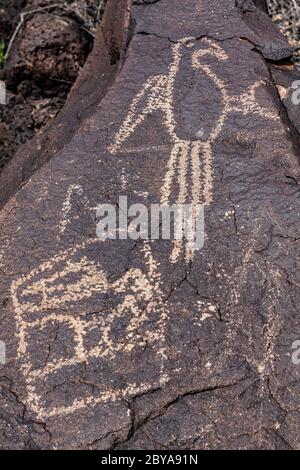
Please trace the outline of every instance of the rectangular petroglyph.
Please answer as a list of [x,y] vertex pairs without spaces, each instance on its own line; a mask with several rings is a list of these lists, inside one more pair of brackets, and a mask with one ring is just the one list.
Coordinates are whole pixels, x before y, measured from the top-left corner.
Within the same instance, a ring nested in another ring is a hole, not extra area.
[[[99,264],[88,258],[84,253],[85,245],[77,246],[64,253],[57,254],[54,258],[41,264],[36,270],[14,282],[11,289],[12,297],[16,314],[19,343],[18,354],[27,385],[28,402],[39,417],[59,415],[73,412],[83,407],[136,394],[166,382],[167,378],[164,371],[165,355],[164,343],[166,315],[160,296],[160,279],[157,262],[153,258],[150,247],[145,243],[143,250],[145,269],[131,269],[114,282],[110,282]],[[84,390],[82,397],[78,396],[78,389],[71,401],[62,399],[59,404],[50,409],[46,404],[42,393],[56,383],[63,370],[63,377],[72,383],[78,364],[91,364],[95,367],[108,371],[96,391]],[[139,362],[139,357],[146,347],[149,351],[149,357],[153,364],[152,383],[141,383],[143,364]],[[56,339],[60,333],[62,337],[68,338],[68,350],[48,346],[54,330]],[[136,367],[128,375],[128,381],[122,367],[131,360]],[[114,374],[125,382],[122,386],[112,386],[111,379]],[[90,304],[104,306],[97,314],[87,311]],[[105,299],[109,298],[111,306],[105,306]],[[43,354],[43,345],[47,351]]]

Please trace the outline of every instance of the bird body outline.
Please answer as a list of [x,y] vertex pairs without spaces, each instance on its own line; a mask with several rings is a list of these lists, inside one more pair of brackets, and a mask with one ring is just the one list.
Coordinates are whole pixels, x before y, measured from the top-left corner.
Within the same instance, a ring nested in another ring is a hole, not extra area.
[[[201,204],[208,206],[213,202],[213,144],[220,135],[229,114],[233,112],[241,113],[244,115],[252,113],[275,120],[279,119],[279,115],[271,111],[266,111],[256,100],[256,91],[261,85],[265,85],[264,81],[260,80],[256,82],[239,95],[230,95],[227,83],[213,71],[212,66],[201,59],[208,55],[214,57],[217,61],[224,62],[229,59],[227,52],[219,45],[217,41],[210,38],[203,38],[202,42],[207,48],[196,50],[192,55],[192,67],[196,70],[200,69],[208,79],[212,81],[220,93],[222,108],[206,140],[198,138],[192,140],[180,138],[176,132],[177,126],[175,114],[174,89],[176,79],[182,60],[184,46],[193,48],[196,38],[185,37],[172,45],[172,58],[167,74],[158,74],[149,77],[131,102],[128,112],[115,136],[114,142],[108,149],[110,153],[115,154],[122,150],[122,145],[148,117],[156,111],[160,111],[164,114],[163,124],[172,141],[172,147],[161,191],[160,200],[161,204],[171,205],[172,186],[177,183],[179,189],[177,202],[181,210],[179,219],[178,230],[184,232],[184,211],[183,206],[188,203],[188,172],[191,168],[192,181],[191,212],[192,216],[190,226],[192,233],[196,230],[197,218]],[[185,251],[186,260],[189,261],[193,258],[196,244],[192,241],[186,242],[184,251],[184,243],[177,234],[171,258],[173,262],[177,261],[181,252]]]

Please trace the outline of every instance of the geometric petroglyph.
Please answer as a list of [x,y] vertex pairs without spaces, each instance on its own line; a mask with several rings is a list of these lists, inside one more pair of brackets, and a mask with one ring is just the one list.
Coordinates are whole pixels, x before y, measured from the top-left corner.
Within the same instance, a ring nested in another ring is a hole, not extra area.
[[[205,57],[210,56],[219,61],[228,61],[228,55],[217,42],[206,38],[201,41],[205,48],[201,48],[192,54],[191,63],[193,69],[201,71],[213,84],[219,92],[221,101],[221,110],[206,140],[201,139],[199,135],[190,140],[184,140],[178,137],[174,101],[174,89],[177,75],[180,69],[185,48],[194,47],[195,38],[184,38],[172,46],[172,60],[169,66],[167,74],[160,74],[148,78],[132,101],[127,114],[109,149],[112,154],[124,152],[139,151],[139,148],[131,149],[123,149],[123,144],[145,120],[150,115],[156,111],[163,112],[163,124],[171,140],[171,150],[161,191],[160,199],[162,204],[171,204],[172,189],[177,188],[179,192],[175,199],[178,204],[191,203],[194,216],[193,224],[196,224],[195,218],[199,204],[209,205],[213,199],[213,145],[222,132],[226,119],[230,113],[240,113],[244,115],[250,115],[255,114],[274,121],[279,120],[278,112],[267,111],[257,102],[256,91],[266,83],[259,80],[239,95],[230,96],[229,85],[213,71],[213,67],[205,62]],[[184,246],[183,242],[175,241],[171,261],[176,262]],[[194,254],[194,250],[185,246],[186,259],[190,260]],[[188,178],[191,174],[191,184],[190,186]],[[189,195],[189,190],[191,185],[191,197]]]
[[[127,271],[117,279],[110,282],[100,263],[94,261],[88,253],[99,246],[99,240],[71,248],[42,263],[38,268],[16,280],[11,287],[11,294],[16,315],[17,333],[19,341],[18,356],[26,384],[27,402],[32,411],[41,419],[53,416],[67,414],[86,407],[135,395],[165,384],[168,378],[165,372],[165,328],[167,317],[162,300],[158,264],[153,257],[150,244],[145,243],[141,251],[142,267],[137,267]],[[87,367],[91,363],[93,369],[98,368],[100,372],[97,376],[97,390],[84,390],[81,395],[77,388],[74,396],[62,397],[62,392],[54,399],[49,392],[51,385],[57,386],[57,380],[62,377],[70,381],[75,369],[81,364]],[[63,336],[69,338],[68,343],[74,344],[68,354],[64,351],[54,357],[47,355],[42,361],[38,360],[40,347],[49,346],[48,330],[52,327],[63,331]],[[143,382],[145,358],[140,358],[146,349],[151,379],[148,384]],[[118,381],[113,381],[114,375],[118,375]],[[118,365],[119,369],[115,374],[114,368]],[[92,308],[99,311],[88,312]],[[100,376],[105,368],[106,374]],[[151,366],[154,370],[151,377]]]

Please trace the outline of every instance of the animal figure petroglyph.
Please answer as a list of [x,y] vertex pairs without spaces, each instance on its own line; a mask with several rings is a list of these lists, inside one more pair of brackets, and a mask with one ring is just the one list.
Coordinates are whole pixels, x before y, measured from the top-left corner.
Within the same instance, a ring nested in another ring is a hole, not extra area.
[[[88,257],[86,249],[98,240],[70,248],[45,261],[28,274],[14,281],[11,287],[11,295],[15,311],[19,344],[18,357],[21,361],[27,392],[27,403],[40,419],[71,413],[82,408],[139,394],[156,386],[163,386],[169,379],[166,370],[165,328],[168,316],[162,297],[161,282],[158,263],[153,256],[150,243],[145,242],[143,246],[144,267],[131,269],[114,281],[110,281],[100,262]],[[239,96],[231,96],[226,83],[212,70],[212,66],[205,63],[205,57],[210,56],[219,61],[226,61],[229,57],[220,45],[211,40],[202,40],[205,46],[192,54],[192,67],[203,72],[214,84],[221,96],[221,111],[208,137],[204,141],[197,137],[187,141],[178,137],[174,105],[174,87],[185,47],[193,46],[193,39],[185,38],[172,47],[172,61],[167,74],[150,77],[132,101],[127,115],[110,149],[114,154],[122,150],[122,146],[139,125],[154,111],[159,110],[164,114],[163,123],[171,139],[171,150],[161,191],[161,203],[170,205],[175,186],[179,188],[177,202],[183,204],[188,202],[188,173],[192,173],[192,206],[196,215],[198,204],[210,205],[213,199],[213,144],[219,137],[229,113],[254,114],[273,120],[279,119],[277,113],[263,109],[256,101],[256,92],[265,82],[256,82]],[[105,386],[97,396],[90,394],[64,405],[49,406],[43,396],[43,382],[58,372],[80,364],[87,364],[91,361],[106,361],[113,365],[117,355],[121,354],[129,358],[146,345],[154,349],[157,362],[157,379],[148,383],[130,381],[122,387]],[[49,325],[68,326],[75,344],[72,356],[53,359],[49,358],[42,364],[34,364],[34,358],[30,348],[32,333],[45,331]],[[69,222],[70,212],[74,192],[81,194],[81,188],[76,185],[69,189],[63,208],[63,216],[59,228],[59,238],[63,235]],[[90,302],[104,296],[119,299],[113,308],[108,308],[94,316],[86,311]],[[185,247],[183,242],[176,242],[170,259],[175,262],[182,251],[186,250],[186,259],[192,259],[193,249]],[[113,335],[113,324],[124,319],[124,334],[116,340]],[[88,339],[96,331],[99,339],[97,344],[91,344]],[[148,320],[153,327],[148,327]]]
[[[144,391],[154,386],[160,386],[168,381],[164,369],[166,357],[164,343],[167,315],[161,299],[160,280],[157,263],[153,257],[150,244],[145,244],[142,251],[145,269],[131,269],[111,283],[100,264],[88,258],[84,250],[98,241],[77,246],[59,254],[42,264],[26,276],[21,277],[12,284],[11,293],[16,315],[17,331],[19,340],[18,357],[22,362],[22,369],[27,387],[27,402],[39,418],[71,413],[88,405],[93,406],[99,403],[134,395]],[[147,346],[149,348],[155,347],[155,356],[157,363],[157,375],[156,384],[138,383],[131,382],[119,389],[103,387],[100,395],[78,398],[66,406],[57,406],[49,409],[43,402],[39,388],[48,378],[77,364],[88,364],[90,360],[109,361],[113,370],[113,360],[119,354],[124,362],[134,360],[134,355]],[[74,343],[74,350],[71,357],[62,356],[54,360],[48,359],[44,364],[36,364],[35,356],[39,347],[38,343],[34,338],[35,332],[41,332],[51,326],[68,328],[71,332]],[[117,297],[117,305],[113,308],[106,308],[94,315],[88,313],[88,302],[94,299],[96,303],[106,296],[111,299]],[[120,337],[115,338],[113,329],[117,327],[123,331]],[[99,339],[91,343],[88,339],[94,335]],[[32,353],[33,342],[37,349]],[[148,327],[149,322],[153,328]]]
[[[230,113],[240,113],[244,115],[256,114],[271,120],[279,120],[278,113],[271,111],[267,111],[257,102],[256,91],[266,83],[262,81],[256,82],[238,96],[231,96],[228,84],[213,71],[213,67],[205,62],[205,57],[210,56],[220,63],[228,60],[228,54],[218,43],[210,39],[203,39],[202,43],[205,47],[193,52],[191,60],[193,69],[202,71],[214,85],[221,95],[221,110],[206,140],[196,135],[194,139],[184,140],[178,137],[176,118],[174,108],[174,87],[176,83],[176,78],[180,68],[185,48],[194,46],[195,38],[184,38],[172,46],[172,60],[167,73],[153,76],[147,79],[142,88],[132,100],[127,114],[109,150],[113,155],[123,151],[122,147],[125,142],[144,121],[150,115],[156,111],[161,111],[163,115],[163,123],[171,139],[172,147],[161,191],[160,199],[162,204],[171,204],[172,192],[176,186],[180,189],[175,201],[180,205],[189,203],[188,180],[189,171],[192,176],[192,198],[190,202],[192,206],[193,221],[191,227],[195,230],[197,213],[199,204],[210,205],[213,199],[213,145],[220,135],[224,126],[226,119]],[[176,240],[171,258],[173,262],[177,261],[184,245],[183,241]],[[194,254],[194,248],[186,243],[186,261],[190,260]]]

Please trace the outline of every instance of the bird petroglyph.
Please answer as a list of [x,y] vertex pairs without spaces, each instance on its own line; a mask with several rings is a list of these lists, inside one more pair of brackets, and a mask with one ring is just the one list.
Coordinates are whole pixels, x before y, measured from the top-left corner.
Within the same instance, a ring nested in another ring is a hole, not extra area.
[[[137,394],[155,386],[160,386],[168,380],[164,367],[166,358],[164,342],[167,315],[161,298],[159,265],[153,257],[150,244],[146,243],[143,247],[144,269],[132,268],[111,283],[100,264],[88,258],[84,253],[85,248],[99,242],[94,241],[77,246],[58,254],[53,258],[44,262],[37,268],[13,282],[11,292],[16,315],[17,331],[19,341],[18,356],[22,363],[21,367],[27,387],[27,398],[32,410],[41,418],[70,413],[88,405],[92,406],[109,400],[114,401],[120,398]],[[120,389],[105,388],[96,396],[87,396],[77,399],[65,406],[55,406],[49,409],[43,402],[39,387],[43,382],[60,371],[67,370],[78,364],[88,364],[90,360],[105,361],[111,364],[118,354],[122,356],[122,360],[134,361],[134,356],[146,347],[156,349],[154,354],[157,364],[157,381],[150,384],[130,382]],[[31,343],[35,341],[35,333],[45,331],[49,325],[68,328],[74,340],[73,354],[68,357],[63,356],[40,365],[35,363],[35,359],[30,352]],[[83,305],[83,301],[92,299],[96,300],[108,295],[112,299],[116,298],[117,307],[105,309],[102,315],[89,315]],[[117,327],[121,331],[116,338],[114,331]],[[97,341],[91,339],[95,336]]]
[[[141,124],[145,122],[147,117],[156,111],[160,111],[163,115],[163,124],[171,140],[171,148],[170,155],[161,189],[160,200],[162,204],[171,204],[172,192],[178,187],[176,202],[180,204],[189,203],[189,186],[188,175],[192,176],[192,189],[191,202],[193,209],[193,223],[195,227],[198,204],[210,205],[213,200],[213,145],[217,140],[221,133],[227,118],[232,113],[239,113],[245,115],[251,115],[255,114],[274,121],[279,119],[278,112],[266,111],[258,102],[256,95],[257,90],[267,84],[262,81],[257,81],[238,96],[230,96],[229,85],[215,73],[211,64],[206,63],[205,59],[209,56],[219,62],[226,62],[229,58],[227,52],[215,41],[205,38],[201,41],[202,47],[192,53],[191,64],[193,69],[202,73],[211,81],[219,92],[221,99],[221,110],[206,140],[202,138],[202,131],[198,132],[194,140],[183,140],[178,135],[176,117],[174,107],[174,89],[184,54],[186,49],[194,46],[195,38],[184,38],[172,46],[172,58],[167,74],[156,75],[148,78],[131,102],[126,116],[109,149],[112,154],[142,151],[138,148],[123,148],[123,145]],[[194,257],[194,249],[184,245],[183,241],[179,243],[175,241],[171,261],[176,262],[183,250],[185,250],[187,262]],[[153,152],[158,148],[152,147]]]

